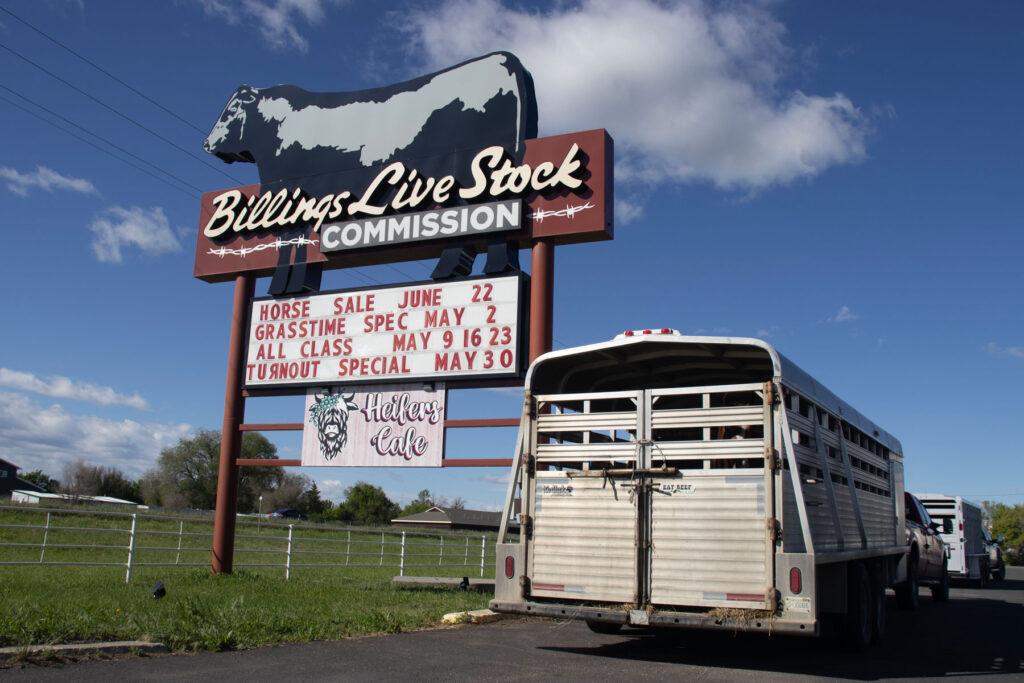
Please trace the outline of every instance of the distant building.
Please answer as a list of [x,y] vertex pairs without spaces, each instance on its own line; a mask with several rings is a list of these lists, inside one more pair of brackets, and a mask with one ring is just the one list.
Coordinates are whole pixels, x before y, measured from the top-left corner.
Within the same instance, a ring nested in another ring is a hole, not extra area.
[[421,530],[439,530],[452,531],[461,530],[484,531],[498,531],[500,526],[502,513],[497,511],[488,511],[433,507],[425,511],[393,519],[391,523],[396,526]]
[[87,503],[97,505],[123,506],[139,509],[149,509],[148,506],[131,501],[108,496],[99,496],[79,495],[23,490],[12,490],[10,494],[12,503],[38,504],[50,502],[73,503]]
[[16,475],[20,468],[16,465],[10,462],[0,458],[0,496],[9,496],[13,490],[24,490],[32,492],[37,491],[45,491],[42,487],[21,478]]

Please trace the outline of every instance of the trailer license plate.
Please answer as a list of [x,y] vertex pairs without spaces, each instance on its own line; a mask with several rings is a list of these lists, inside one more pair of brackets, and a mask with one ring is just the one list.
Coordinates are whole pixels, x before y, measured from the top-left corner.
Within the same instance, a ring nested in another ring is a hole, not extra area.
[[787,597],[785,600],[785,610],[789,612],[810,613],[810,598],[806,597]]

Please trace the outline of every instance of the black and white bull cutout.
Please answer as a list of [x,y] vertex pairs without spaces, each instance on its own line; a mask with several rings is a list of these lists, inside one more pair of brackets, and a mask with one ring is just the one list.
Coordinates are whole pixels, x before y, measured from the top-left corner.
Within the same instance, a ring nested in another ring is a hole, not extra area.
[[[262,192],[301,188],[307,196],[321,196],[347,189],[358,196],[386,165],[399,161],[424,176],[441,177],[452,174],[462,186],[471,184],[470,162],[481,149],[499,144],[517,166],[522,162],[526,140],[537,135],[537,113],[532,77],[513,54],[497,51],[441,71],[389,86],[352,92],[314,93],[290,84],[258,89],[243,84],[233,95],[204,143],[205,150],[228,162],[251,162],[257,164]],[[291,258],[289,245],[281,250],[271,294],[295,293],[319,287],[309,285],[310,280],[292,271],[290,277],[281,276]],[[295,267],[305,269],[303,249],[298,250]],[[306,234],[300,229],[292,238]]]
[[315,396],[309,410],[309,420],[316,428],[321,453],[327,461],[335,460],[347,443],[348,431],[348,418],[351,411],[359,408],[354,401],[354,394],[323,394]]

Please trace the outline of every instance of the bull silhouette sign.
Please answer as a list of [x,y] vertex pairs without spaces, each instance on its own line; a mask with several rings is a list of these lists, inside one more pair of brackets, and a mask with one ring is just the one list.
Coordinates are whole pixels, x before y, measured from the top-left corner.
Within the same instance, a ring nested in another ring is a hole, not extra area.
[[463,274],[466,257],[487,248],[487,275],[517,269],[516,252],[540,236],[567,243],[611,238],[610,175],[606,169],[612,144],[604,130],[537,139],[537,111],[532,78],[514,54],[495,52],[419,78],[384,87],[350,92],[314,93],[290,84],[259,88],[243,85],[234,92],[205,141],[205,150],[228,163],[256,163],[260,185],[204,194],[194,275],[209,281],[228,280],[240,271],[273,276],[271,295],[294,294],[318,289],[320,269],[441,257],[435,280]]

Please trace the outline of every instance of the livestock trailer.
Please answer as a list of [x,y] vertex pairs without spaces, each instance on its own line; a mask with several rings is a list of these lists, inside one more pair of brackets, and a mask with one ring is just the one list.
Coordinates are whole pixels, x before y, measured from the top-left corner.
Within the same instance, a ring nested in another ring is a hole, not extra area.
[[[686,336],[668,329],[625,333],[607,342],[543,354],[527,370],[523,414],[497,547],[496,592],[490,608],[500,612],[584,619],[593,630],[612,633],[625,625],[819,634],[836,624],[854,648],[865,646],[884,631],[885,589],[904,579],[906,548],[902,447],[897,440],[760,339]],[[517,502],[521,502],[519,541],[506,543],[505,529]]]

